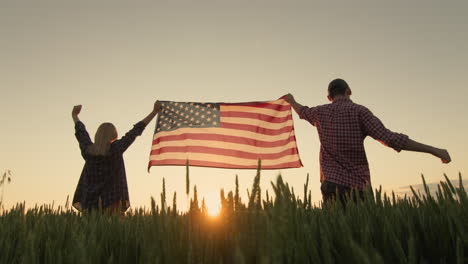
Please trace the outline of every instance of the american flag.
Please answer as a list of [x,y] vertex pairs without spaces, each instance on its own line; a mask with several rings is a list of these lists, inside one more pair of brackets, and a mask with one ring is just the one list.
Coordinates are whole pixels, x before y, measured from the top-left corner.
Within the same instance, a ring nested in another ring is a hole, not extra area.
[[256,169],[260,158],[262,169],[274,169],[302,167],[296,143],[290,104],[281,98],[275,101],[263,102],[233,103],[205,103],[161,101],[162,110],[159,114],[153,139],[148,170],[151,166],[164,165],[186,165],[187,160],[190,166],[195,166],[240,169]]

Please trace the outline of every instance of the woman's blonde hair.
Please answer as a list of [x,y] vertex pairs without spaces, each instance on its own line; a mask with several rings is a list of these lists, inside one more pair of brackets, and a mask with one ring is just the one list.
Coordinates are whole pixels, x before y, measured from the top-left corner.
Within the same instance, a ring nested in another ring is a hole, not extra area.
[[96,131],[94,143],[88,147],[87,152],[92,155],[97,156],[102,156],[107,155],[110,148],[111,143],[115,140],[117,139],[117,131],[115,127],[112,123],[102,123],[99,127],[97,131]]

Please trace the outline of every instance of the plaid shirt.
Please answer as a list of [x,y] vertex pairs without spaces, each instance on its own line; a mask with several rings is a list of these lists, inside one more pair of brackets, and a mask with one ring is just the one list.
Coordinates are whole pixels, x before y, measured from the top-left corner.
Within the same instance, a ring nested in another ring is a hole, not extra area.
[[141,135],[145,127],[143,122],[138,123],[119,140],[114,141],[110,147],[109,154],[104,156],[94,156],[87,153],[88,147],[93,144],[83,122],[77,122],[75,125],[75,135],[79,143],[80,149],[85,162],[73,200],[73,206],[80,211],[85,210],[94,209],[98,207],[99,199],[101,199],[102,207],[105,208],[117,202],[122,202],[121,207],[125,210],[130,206],[127,182],[123,157],[123,153],[134,141],[137,136]]
[[321,175],[320,182],[327,181],[361,190],[371,186],[369,167],[363,143],[366,136],[370,136],[384,144],[400,152],[407,141],[408,136],[403,134],[393,132],[387,129],[377,117],[373,115],[371,111],[362,105],[356,104],[347,98],[341,98],[333,101],[333,103],[310,108],[306,106],[300,109],[299,114],[300,118],[308,121],[317,128],[321,144],[320,151],[320,169]]

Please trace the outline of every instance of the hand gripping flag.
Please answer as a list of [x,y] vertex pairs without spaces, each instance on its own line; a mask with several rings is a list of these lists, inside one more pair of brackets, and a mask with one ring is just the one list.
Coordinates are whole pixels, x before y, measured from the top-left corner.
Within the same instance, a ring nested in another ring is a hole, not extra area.
[[291,105],[281,98],[275,101],[263,102],[233,103],[205,103],[161,101],[162,110],[159,114],[153,139],[148,170],[151,166],[164,165],[185,165],[188,160],[189,166],[195,166],[240,169],[256,169],[260,158],[262,169],[278,169],[303,167],[297,149],[291,110]]

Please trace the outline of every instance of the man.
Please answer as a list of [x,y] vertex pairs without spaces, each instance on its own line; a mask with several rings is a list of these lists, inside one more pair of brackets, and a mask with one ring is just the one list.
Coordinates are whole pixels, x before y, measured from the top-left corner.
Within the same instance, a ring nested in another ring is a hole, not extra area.
[[363,190],[371,187],[369,167],[363,143],[366,136],[370,136],[375,139],[399,152],[403,150],[428,153],[440,158],[445,164],[451,161],[448,151],[414,141],[406,135],[393,132],[387,129],[378,118],[374,116],[370,110],[361,105],[353,103],[350,99],[352,93],[347,83],[341,79],[335,79],[328,85],[328,98],[332,103],[309,108],[298,103],[290,93],[283,98],[290,103],[301,119],[305,119],[317,128],[321,144],[320,151],[320,177],[323,200],[325,204],[334,199],[337,192],[341,202],[352,189],[356,189],[362,198]]

